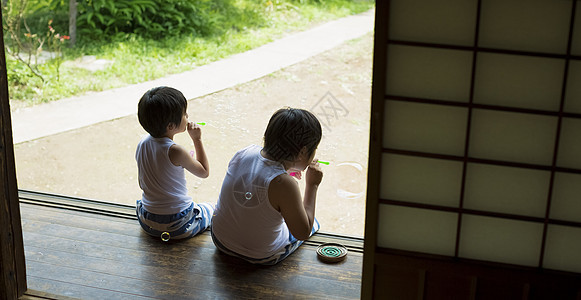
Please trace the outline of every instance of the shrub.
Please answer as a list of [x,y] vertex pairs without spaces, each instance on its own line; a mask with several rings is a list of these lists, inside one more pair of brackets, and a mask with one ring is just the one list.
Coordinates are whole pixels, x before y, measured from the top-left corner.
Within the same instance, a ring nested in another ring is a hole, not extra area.
[[215,30],[216,21],[219,17],[218,12],[234,9],[229,0],[219,0],[215,1],[207,0],[87,0],[80,1],[78,6],[79,16],[76,22],[80,38],[106,40],[115,35],[134,34],[147,38],[158,38],[168,36],[177,36],[183,34],[210,35]]

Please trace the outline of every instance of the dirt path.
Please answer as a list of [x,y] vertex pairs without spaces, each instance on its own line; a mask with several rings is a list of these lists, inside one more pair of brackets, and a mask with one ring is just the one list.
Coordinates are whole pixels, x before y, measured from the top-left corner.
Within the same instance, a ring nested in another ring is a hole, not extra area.
[[[319,118],[323,126],[323,139],[318,149],[317,157],[322,160],[330,161],[331,165],[323,166],[324,178],[320,187],[316,215],[322,225],[322,231],[363,236],[368,147],[373,37],[371,33],[360,38],[260,79],[190,101],[187,109],[191,119],[208,124],[202,128],[204,142],[210,161],[211,173],[209,178],[203,180],[187,175],[191,195],[198,202],[216,202],[223,177],[229,160],[236,151],[252,143],[261,145],[265,127],[272,113],[283,106],[299,107],[312,110]],[[141,194],[136,179],[137,172],[134,156],[136,144],[145,133],[134,115],[16,145],[15,150],[19,188],[129,204],[134,204]],[[192,145],[185,133],[175,137],[177,143],[187,146]]]

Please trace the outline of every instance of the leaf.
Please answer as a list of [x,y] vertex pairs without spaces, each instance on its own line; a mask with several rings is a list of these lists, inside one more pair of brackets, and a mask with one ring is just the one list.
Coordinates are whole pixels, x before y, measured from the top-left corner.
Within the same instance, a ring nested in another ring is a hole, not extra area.
[[94,15],[98,18],[101,23],[101,24],[105,24],[106,23],[104,19],[104,16],[100,14],[99,14]]

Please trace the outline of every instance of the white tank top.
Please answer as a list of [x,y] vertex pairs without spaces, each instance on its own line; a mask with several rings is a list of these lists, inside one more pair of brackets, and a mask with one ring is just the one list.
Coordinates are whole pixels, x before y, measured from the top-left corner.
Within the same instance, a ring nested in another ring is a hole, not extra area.
[[271,181],[279,175],[286,173],[282,164],[265,158],[260,153],[262,148],[256,145],[252,145],[236,153],[230,162],[222,187],[212,222],[212,232],[223,245],[230,250],[247,257],[260,259],[270,257],[287,244],[289,240],[289,230],[281,214],[271,206],[268,196],[268,188]]
[[169,148],[176,143],[169,138],[154,138],[150,135],[146,135],[137,146],[136,157],[138,168],[139,185],[142,190],[142,202],[145,209],[149,212],[162,215],[175,214],[189,207],[193,203],[192,198],[188,196],[184,168],[180,166],[176,166],[169,160]]

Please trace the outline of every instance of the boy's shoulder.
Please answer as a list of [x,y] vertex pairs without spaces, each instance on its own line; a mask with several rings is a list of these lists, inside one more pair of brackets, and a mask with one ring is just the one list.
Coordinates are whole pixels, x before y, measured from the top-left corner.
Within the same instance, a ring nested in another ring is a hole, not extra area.
[[141,137],[140,144],[147,143],[169,144],[175,144],[175,142],[171,139],[168,137],[164,137],[156,138],[150,135],[151,134],[146,134]]
[[144,136],[143,136],[139,142],[137,146],[137,151],[139,151],[143,149],[149,149],[164,148],[168,148],[168,149],[173,145],[177,145],[172,139],[165,137],[159,138],[155,138],[148,134]]
[[141,136],[139,144],[140,143],[142,143],[151,139],[153,137],[149,134],[145,134]]
[[252,144],[253,145],[246,146],[246,147],[239,150],[235,153],[230,161],[229,166],[235,165],[236,164],[240,161],[244,159],[249,157],[253,151],[259,152],[262,148],[259,146]]
[[236,152],[235,156],[238,156],[246,153],[253,152],[259,152],[263,148],[259,146],[254,144],[252,144],[247,146],[246,147],[241,149]]

